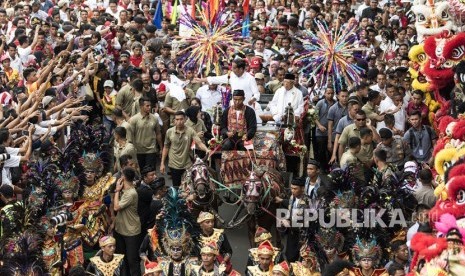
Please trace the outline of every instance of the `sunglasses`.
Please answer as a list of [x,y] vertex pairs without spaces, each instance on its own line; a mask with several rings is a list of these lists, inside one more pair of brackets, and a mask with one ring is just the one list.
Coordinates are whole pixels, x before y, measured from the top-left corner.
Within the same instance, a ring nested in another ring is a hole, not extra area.
[[360,118],[356,119],[356,121],[364,121],[367,119],[365,118]]

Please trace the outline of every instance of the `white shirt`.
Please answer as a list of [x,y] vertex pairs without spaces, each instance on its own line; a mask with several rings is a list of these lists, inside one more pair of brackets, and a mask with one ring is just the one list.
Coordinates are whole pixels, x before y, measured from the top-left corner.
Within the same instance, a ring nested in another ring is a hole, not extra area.
[[274,52],[268,49],[264,49],[264,51],[263,52],[259,52],[256,50],[254,50],[255,55],[257,55],[257,53],[259,53],[263,55],[263,66],[266,67],[269,63]]
[[2,171],[2,184],[10,185],[10,187],[13,183],[12,182],[10,168],[12,168],[19,167],[21,159],[21,156],[12,155],[11,154],[9,159],[4,161],[4,163]]
[[220,86],[218,86],[216,90],[209,90],[209,85],[204,85],[198,89],[196,95],[196,97],[200,99],[202,107],[202,111],[208,112],[210,115],[214,115],[212,111],[214,106],[216,106],[219,101],[221,104],[222,98],[221,91],[225,90],[225,88]]
[[300,90],[295,87],[288,91],[287,92],[284,86],[276,91],[273,97],[272,101],[269,102],[268,106],[275,122],[280,122],[282,117],[284,114],[286,106],[290,103],[294,111],[294,116],[299,116],[302,114],[304,105],[302,93]]
[[[401,108],[400,110],[395,113],[394,114],[395,123],[393,126],[399,130],[404,131],[405,127],[405,121],[407,117],[405,113],[405,108]],[[379,112],[383,112],[385,113],[397,109],[397,107],[391,99],[392,98],[386,97],[386,99],[382,100],[380,104],[379,105]],[[377,128],[378,132],[381,128],[386,127],[386,125],[383,120],[382,122],[377,123]]]
[[22,63],[23,64],[27,63],[28,59],[28,57],[32,52],[31,46],[25,47],[27,48],[23,48],[19,46],[17,48],[18,54]]
[[384,96],[386,96],[386,87],[383,89],[380,88],[378,84],[376,84],[371,86],[370,85],[370,89],[374,90],[378,92]]
[[359,21],[361,20],[359,20],[363,12],[363,10],[369,7],[369,5],[367,5],[364,3],[362,3],[355,12],[355,18]]
[[[238,90],[243,90],[245,94],[245,102],[247,105],[251,98],[255,98],[258,102],[260,98],[260,93],[255,79],[250,73],[244,72],[242,76],[238,77],[231,71],[229,79],[229,84],[231,87],[231,91]],[[228,84],[228,74],[220,76],[212,77],[207,77],[208,83],[213,84]]]
[[15,56],[15,58],[12,58],[7,52],[7,55],[10,59],[11,60],[10,64],[11,68],[12,68],[18,71],[21,76],[22,74],[23,68],[21,58],[20,60],[19,56]]
[[115,18],[119,18],[119,15],[122,10],[125,10],[120,6],[118,4],[116,13],[112,12],[111,8],[109,7],[106,8],[105,12],[111,15]]

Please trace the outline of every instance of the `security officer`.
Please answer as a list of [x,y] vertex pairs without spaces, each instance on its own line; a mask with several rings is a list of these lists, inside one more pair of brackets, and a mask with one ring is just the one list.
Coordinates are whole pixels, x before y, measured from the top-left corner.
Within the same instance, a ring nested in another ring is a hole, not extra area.
[[403,141],[402,137],[394,137],[392,131],[387,128],[380,128],[379,133],[381,140],[376,149],[377,150],[385,150],[387,153],[387,163],[396,166],[401,171],[404,165],[411,153],[410,149],[407,143]]

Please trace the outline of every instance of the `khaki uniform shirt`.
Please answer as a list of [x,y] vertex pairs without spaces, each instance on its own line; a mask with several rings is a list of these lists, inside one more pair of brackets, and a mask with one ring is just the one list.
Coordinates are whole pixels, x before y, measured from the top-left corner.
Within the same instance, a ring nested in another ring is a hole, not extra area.
[[[180,102],[177,98],[171,96],[170,92],[168,92],[165,98],[164,106],[173,109],[174,111],[178,111],[185,110],[190,106],[190,100],[194,98],[195,94],[189,89],[185,89],[186,95],[186,99]],[[170,120],[172,126],[174,123],[174,115],[170,115]]]
[[185,169],[192,165],[192,162],[190,158],[191,146],[193,139],[197,142],[202,142],[195,132],[191,127],[185,127],[184,131],[179,131],[174,127],[170,127],[167,131],[164,144],[169,149],[168,154],[169,160],[168,167],[176,169]]
[[123,110],[123,111],[129,115],[131,115],[132,110],[134,101],[134,95],[131,91],[131,88],[129,84],[127,84],[120,89],[116,97],[116,105],[120,106]]
[[124,147],[122,147],[116,142],[115,141],[114,148],[114,156],[116,160],[116,166],[118,171],[120,171],[121,167],[120,165],[119,158],[124,155],[130,155],[132,158],[133,161],[137,163],[137,152],[133,144],[127,142]]
[[138,154],[156,153],[158,150],[156,146],[156,135],[160,133],[160,126],[158,122],[158,118],[153,114],[149,114],[144,117],[143,118],[141,113],[139,113],[130,118],[129,123],[131,125],[133,132],[132,140]]
[[207,130],[205,125],[203,121],[204,120],[199,119],[198,118],[197,123],[194,124],[189,118],[185,124],[186,126],[190,127],[195,130],[196,133],[201,132],[206,132]]
[[273,94],[280,88],[283,86],[282,82],[279,82],[279,80],[274,80],[269,82],[267,87],[271,90]]
[[345,127],[341,134],[341,135],[339,139],[339,143],[345,147],[348,145],[349,138],[354,137],[359,137],[360,139],[360,130],[356,128],[356,127],[354,123]]
[[376,107],[373,107],[371,103],[369,102],[367,102],[362,108],[362,109],[366,114],[367,118],[368,118],[373,122],[375,122],[375,117],[379,116],[378,115],[378,111]]
[[340,164],[341,169],[345,169],[348,168],[352,171],[354,176],[361,180],[365,180],[364,173],[364,167],[361,161],[349,150],[344,153],[341,157]]
[[120,197],[119,204],[120,208],[116,214],[115,223],[115,231],[122,235],[127,236],[132,236],[139,235],[141,231],[141,225],[137,210],[138,202],[138,196],[137,192],[135,188],[129,188],[131,189],[124,190],[120,193]]
[[133,135],[133,130],[131,125],[126,121],[124,121],[120,126],[125,128],[126,132],[126,140],[130,143],[132,143]]

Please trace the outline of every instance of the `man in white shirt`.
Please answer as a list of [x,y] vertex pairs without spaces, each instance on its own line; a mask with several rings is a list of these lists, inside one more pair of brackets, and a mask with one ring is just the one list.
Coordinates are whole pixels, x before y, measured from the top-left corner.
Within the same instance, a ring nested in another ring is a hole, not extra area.
[[290,103],[294,111],[294,116],[299,117],[303,111],[304,104],[303,99],[302,92],[294,86],[295,80],[295,74],[287,73],[284,78],[283,87],[279,88],[276,92],[271,102],[269,102],[268,106],[275,122],[279,123],[282,121],[286,108]]
[[[216,84],[205,84],[197,90],[196,97],[200,99],[202,107],[202,111],[208,112],[212,117],[213,115],[213,107],[222,102],[222,92],[226,92],[225,88]],[[208,76],[212,76],[213,77],[217,75],[215,74],[211,74]]]
[[[398,91],[396,87],[390,84],[386,86],[386,93],[387,97],[383,100],[381,102],[379,107],[379,111],[380,113],[389,114],[394,114],[395,119],[396,121],[395,123],[396,129],[399,124],[403,124],[400,120],[403,115],[405,118],[405,113],[401,113],[404,111],[402,107],[402,98],[401,96],[401,101],[396,104],[394,100],[395,99],[395,95],[398,95]],[[384,121],[382,121],[377,123],[377,128],[378,132],[381,128],[385,128],[386,126]],[[404,117],[403,123],[405,124],[405,119]],[[403,127],[400,129],[402,130],[405,128]]]
[[35,31],[33,42],[29,45],[29,37],[25,35],[22,35],[18,37],[19,46],[17,48],[19,56],[21,60],[23,65],[28,62],[28,56],[33,53],[32,52],[32,48],[33,50],[37,44],[38,40],[38,34],[40,29],[40,25],[37,25]]
[[370,86],[370,89],[373,90],[380,92],[384,98],[386,95],[386,85],[387,81],[386,76],[384,73],[379,73],[377,76],[377,84]]
[[246,64],[245,60],[241,59],[235,59],[232,64],[232,71],[225,75],[213,77],[201,78],[196,78],[192,81],[196,83],[203,82],[207,82],[210,84],[223,84],[230,85],[231,91],[238,90],[243,90],[245,95],[245,103],[250,106],[252,106],[254,102],[258,101],[260,98],[260,93],[255,79],[250,73],[246,72]]
[[254,47],[254,52],[256,56],[262,56],[263,58],[263,66],[266,67],[269,63],[273,54],[273,51],[270,50],[265,48],[265,40],[262,38],[258,38],[255,40]]

